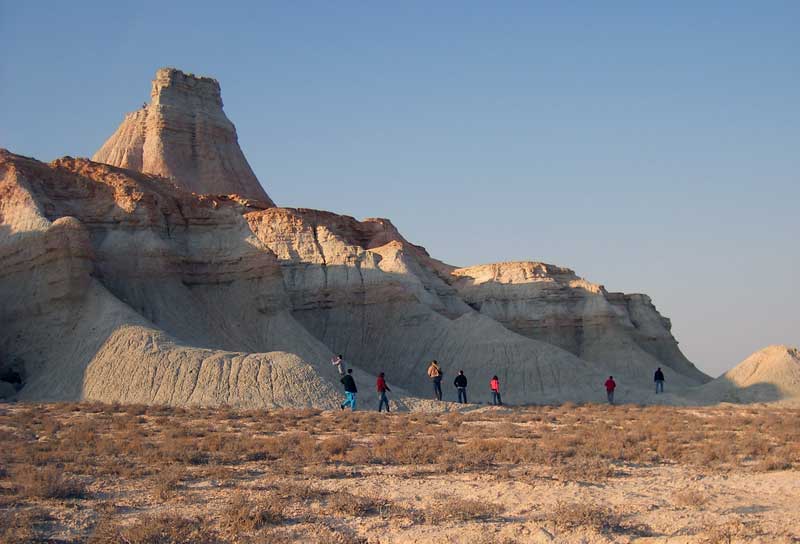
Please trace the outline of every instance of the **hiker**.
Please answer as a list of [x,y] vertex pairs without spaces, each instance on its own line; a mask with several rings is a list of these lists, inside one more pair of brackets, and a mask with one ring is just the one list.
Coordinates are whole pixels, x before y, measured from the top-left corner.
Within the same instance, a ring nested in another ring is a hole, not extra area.
[[340,380],[344,387],[346,399],[340,406],[342,410],[349,405],[354,412],[356,409],[356,402],[357,388],[354,380],[352,376],[353,371],[352,369],[348,369],[346,374]]
[[442,393],[441,384],[443,373],[437,361],[433,360],[430,364],[427,372],[430,379],[432,380],[434,392],[434,396],[435,400],[442,401]]
[[332,364],[336,367],[340,375],[344,375],[346,371],[345,364],[343,358],[341,354],[340,354],[330,360]]
[[664,382],[665,380],[664,375],[660,367],[655,371],[654,379],[656,391],[656,394],[664,392]]
[[454,381],[454,385],[457,389],[458,393],[458,403],[467,403],[466,386],[467,388],[467,379],[465,375],[463,370],[460,370]]
[[609,376],[605,383],[605,387],[607,392],[607,396],[609,404],[614,404],[614,391],[616,387],[616,384],[613,378],[613,376]]
[[387,385],[385,381],[385,376],[384,372],[381,372],[378,377],[376,382],[376,386],[379,397],[379,411],[380,413],[385,402],[387,414],[389,411],[389,402],[386,393],[391,391]]
[[495,374],[490,382],[490,386],[492,394],[492,400],[491,405],[502,405],[502,402],[499,389],[500,384],[499,383],[499,378]]

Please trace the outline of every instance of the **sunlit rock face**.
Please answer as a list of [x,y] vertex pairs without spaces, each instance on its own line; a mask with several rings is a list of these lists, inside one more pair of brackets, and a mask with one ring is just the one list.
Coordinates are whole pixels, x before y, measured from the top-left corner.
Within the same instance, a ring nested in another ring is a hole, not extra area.
[[677,381],[694,382],[708,380],[683,355],[670,331],[671,323],[659,314],[648,296],[640,294],[609,293],[603,287],[580,278],[570,269],[539,262],[505,262],[455,269],[451,274],[456,278],[452,285],[472,308],[498,321],[508,328],[522,335],[558,346],[588,361],[599,363],[615,373],[646,373],[646,369],[664,366],[678,372]]
[[219,83],[212,78],[200,77],[171,68],[159,69],[152,83],[151,102],[139,110],[128,114],[117,130],[92,157],[94,161],[171,178],[180,186],[195,193],[235,194],[273,204],[250,167],[239,145],[236,129],[224,113]]
[[336,407],[341,386],[331,356],[342,353],[362,390],[372,392],[376,374],[385,372],[401,407],[431,409],[431,386],[425,371],[430,359],[439,360],[445,373],[445,397],[458,370],[464,370],[470,381],[470,400],[487,402],[490,377],[499,376],[507,403],[603,401],[602,383],[609,373],[618,378],[620,397],[630,402],[652,401],[652,371],[660,365],[666,372],[671,395],[681,394],[709,379],[684,358],[664,319],[646,295],[611,293],[566,268],[535,262],[498,263],[460,268],[436,260],[424,248],[408,241],[388,219],[359,219],[327,211],[275,207],[251,171],[239,147],[235,129],[223,112],[218,82],[163,68],[153,82],[152,102],[129,116],[92,160],[65,157],[48,164],[0,150],[0,379],[3,396],[34,400],[94,400],[182,405],[293,406]]

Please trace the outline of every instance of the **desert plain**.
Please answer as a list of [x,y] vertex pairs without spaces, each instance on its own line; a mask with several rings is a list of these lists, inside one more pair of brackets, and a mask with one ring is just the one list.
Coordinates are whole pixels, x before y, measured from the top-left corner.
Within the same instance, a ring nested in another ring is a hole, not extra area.
[[800,429],[797,409],[726,405],[702,408],[634,405],[568,404],[560,406],[482,407],[466,411],[384,413],[310,409],[265,411],[68,403],[0,405],[0,542],[182,543],[277,542],[362,543],[668,542],[679,543],[800,542]]

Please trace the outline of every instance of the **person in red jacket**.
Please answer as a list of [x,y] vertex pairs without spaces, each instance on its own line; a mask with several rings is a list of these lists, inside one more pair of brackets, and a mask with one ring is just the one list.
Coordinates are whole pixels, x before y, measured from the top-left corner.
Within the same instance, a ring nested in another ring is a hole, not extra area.
[[605,383],[605,387],[607,392],[607,396],[609,404],[614,404],[614,391],[616,387],[616,384],[613,378],[613,376],[609,376]]
[[498,376],[494,375],[490,382],[490,386],[492,394],[492,400],[491,404],[496,405],[502,405],[501,396],[500,397],[499,385],[500,387]]
[[389,411],[389,405],[388,398],[386,393],[391,391],[386,384],[385,379],[385,375],[382,371],[378,377],[376,382],[376,386],[379,398],[379,412],[381,412],[385,403],[387,414]]

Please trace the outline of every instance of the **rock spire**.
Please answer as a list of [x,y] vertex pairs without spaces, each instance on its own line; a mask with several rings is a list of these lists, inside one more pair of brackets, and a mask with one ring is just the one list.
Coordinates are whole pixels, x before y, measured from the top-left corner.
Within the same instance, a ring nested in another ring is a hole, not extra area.
[[215,79],[197,76],[172,68],[163,68],[158,70],[152,83],[151,102],[137,111],[128,114],[116,131],[93,156],[93,160],[132,170],[173,178],[178,185],[199,194],[234,194],[267,202],[270,206],[274,205],[251,169],[239,145],[235,127],[224,113],[219,83]]

